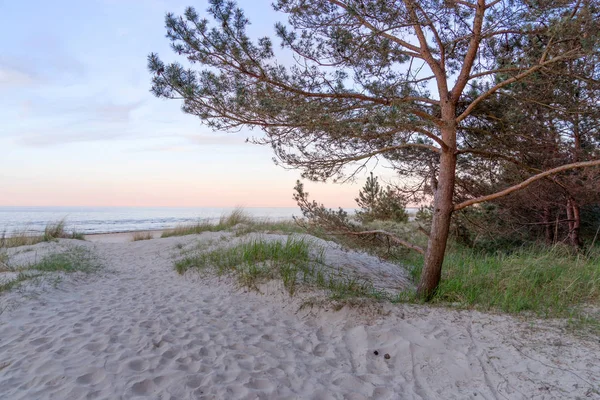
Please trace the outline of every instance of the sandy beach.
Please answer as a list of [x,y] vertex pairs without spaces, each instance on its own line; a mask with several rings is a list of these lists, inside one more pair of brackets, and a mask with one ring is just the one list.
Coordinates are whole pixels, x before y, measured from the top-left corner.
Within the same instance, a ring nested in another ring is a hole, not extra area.
[[[23,263],[79,245],[89,249],[105,266],[100,272],[88,275],[72,274],[50,284],[38,283],[0,294],[3,310],[0,316],[0,397],[4,399],[380,399],[551,399],[600,398],[600,342],[593,338],[581,338],[566,330],[560,321],[524,320],[508,316],[415,305],[383,303],[337,307],[326,302],[307,307],[307,292],[291,298],[275,284],[265,285],[260,293],[241,288],[233,279],[188,273],[182,276],[173,271],[173,263],[183,250],[208,242],[224,246],[242,239],[220,232],[131,242],[131,234],[97,235],[86,241],[65,240],[9,249],[12,263]],[[326,242],[326,261],[362,274],[391,291],[409,284],[405,270],[362,253],[344,251]]]

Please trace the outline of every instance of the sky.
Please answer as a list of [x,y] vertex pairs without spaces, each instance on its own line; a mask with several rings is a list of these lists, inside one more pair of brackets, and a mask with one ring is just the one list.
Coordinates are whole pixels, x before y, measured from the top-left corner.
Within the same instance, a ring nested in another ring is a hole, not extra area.
[[[150,75],[146,67],[147,54],[157,52],[164,61],[178,61],[165,37],[164,18],[166,12],[182,13],[186,6],[193,6],[202,16],[208,6],[206,0],[105,0],[63,1],[0,0],[0,122],[0,206],[190,206],[210,207],[253,206],[282,207],[295,206],[292,196],[293,186],[301,173],[273,165],[271,148],[245,143],[245,139],[261,132],[246,130],[237,133],[213,132],[196,117],[182,113],[180,101],[155,98],[150,92]],[[330,206],[353,207],[355,198],[364,180],[364,174],[356,183],[347,185],[304,183],[311,197]],[[285,21],[285,16],[271,9],[271,0],[240,0],[239,4],[252,22],[252,33],[273,36],[275,21]]]

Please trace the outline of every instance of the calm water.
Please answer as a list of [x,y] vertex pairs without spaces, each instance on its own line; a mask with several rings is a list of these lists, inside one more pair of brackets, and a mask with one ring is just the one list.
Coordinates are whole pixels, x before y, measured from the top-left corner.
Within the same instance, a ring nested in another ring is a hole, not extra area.
[[[202,220],[217,221],[221,215],[229,214],[234,208],[184,208],[108,207],[0,207],[0,234],[5,231],[9,236],[11,232],[25,230],[29,232],[36,232],[43,231],[47,223],[66,219],[67,231],[75,231],[87,234],[92,233],[103,233],[172,228],[180,224],[195,222]],[[290,219],[301,214],[298,208],[249,208],[244,209],[247,214],[257,218],[267,218],[271,220],[277,220]]]

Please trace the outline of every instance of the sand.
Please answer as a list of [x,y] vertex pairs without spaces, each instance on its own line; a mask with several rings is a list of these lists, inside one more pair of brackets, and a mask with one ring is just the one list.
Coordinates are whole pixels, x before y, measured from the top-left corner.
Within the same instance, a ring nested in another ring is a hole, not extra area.
[[[11,304],[0,316],[0,398],[5,399],[433,399],[537,399],[600,398],[600,344],[597,339],[578,338],[554,322],[532,320],[524,321],[507,316],[411,305],[376,305],[338,309],[327,305],[300,308],[306,297],[290,298],[275,287],[260,294],[239,288],[231,279],[192,275],[179,276],[171,267],[180,247],[191,248],[199,241],[228,244],[236,240],[232,235],[208,234],[132,242],[112,240],[85,242],[62,240],[58,243],[44,243],[11,252],[14,260],[26,261],[75,245],[87,246],[103,260],[107,270],[91,276],[72,275],[50,285],[37,285],[1,295],[2,304]],[[403,287],[406,272],[364,254],[345,252],[333,245],[327,251],[328,262],[337,262],[374,278],[395,277]]]

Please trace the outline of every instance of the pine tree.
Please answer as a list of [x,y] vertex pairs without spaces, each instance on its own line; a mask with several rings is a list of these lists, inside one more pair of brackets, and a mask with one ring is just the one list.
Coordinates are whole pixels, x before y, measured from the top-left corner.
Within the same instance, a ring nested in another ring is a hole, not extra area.
[[390,220],[396,222],[405,222],[409,219],[405,209],[405,201],[401,194],[391,188],[389,185],[384,189],[379,185],[378,178],[371,172],[364,186],[359,192],[358,198],[354,199],[362,210],[357,212],[357,217],[363,222],[369,222],[375,220]]
[[360,218],[365,219],[369,218],[374,212],[377,207],[377,203],[379,200],[382,191],[380,186],[378,182],[378,178],[374,176],[371,171],[369,178],[368,176],[364,186],[359,192],[358,198],[355,199],[356,203],[362,210],[356,213]]
[[[150,54],[148,62],[152,76],[152,92],[159,97],[182,101],[182,111],[196,116],[213,129],[238,131],[241,127],[258,127],[265,134],[254,141],[272,146],[278,162],[302,171],[304,178],[321,181],[346,176],[349,165],[384,156],[405,183],[412,181],[421,192],[430,181],[433,204],[429,237],[417,293],[424,298],[430,297],[438,287],[453,214],[469,206],[496,199],[522,189],[535,182],[570,169],[599,166],[600,160],[566,162],[558,167],[536,171],[524,170],[522,181],[498,192],[466,197],[460,181],[463,160],[473,157],[485,157],[496,149],[473,147],[461,133],[474,111],[518,82],[528,82],[539,72],[561,70],[560,65],[598,53],[600,45],[600,9],[593,0],[540,1],[502,0],[421,1],[417,0],[364,1],[360,0],[276,0],[273,8],[288,15],[287,23],[276,24],[277,43],[267,36],[254,41],[247,32],[250,22],[234,1],[209,0],[208,20],[189,7],[181,17],[169,13],[166,18],[167,35],[175,52],[186,59],[186,66],[179,63],[165,64],[157,54]],[[294,63],[287,65],[277,56],[284,51]],[[522,129],[514,137],[530,137],[537,133]],[[475,96],[469,96],[474,87],[484,88]],[[498,132],[480,132],[481,136],[497,136]],[[588,72],[582,79],[595,79]],[[526,52],[534,45],[538,52]]]

